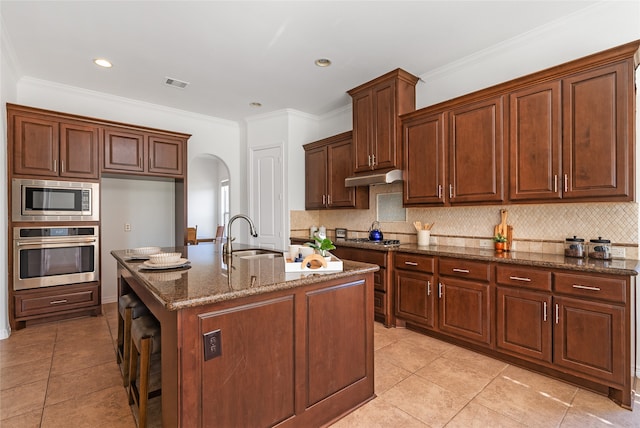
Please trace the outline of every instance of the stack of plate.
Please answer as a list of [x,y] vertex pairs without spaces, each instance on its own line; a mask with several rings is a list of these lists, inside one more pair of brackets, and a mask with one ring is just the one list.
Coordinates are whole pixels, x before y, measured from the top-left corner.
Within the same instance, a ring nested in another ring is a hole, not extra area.
[[180,253],[177,252],[173,253],[163,253],[162,252],[155,254],[150,254],[149,259],[143,263],[144,268],[149,269],[170,269],[174,268],[183,267],[191,263],[186,258],[182,258]]

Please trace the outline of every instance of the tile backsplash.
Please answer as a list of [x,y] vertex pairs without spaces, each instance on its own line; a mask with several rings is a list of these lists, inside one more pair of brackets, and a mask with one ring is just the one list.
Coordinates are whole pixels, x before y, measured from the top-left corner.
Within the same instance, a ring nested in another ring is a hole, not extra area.
[[[638,259],[638,204],[634,202],[610,203],[601,202],[596,203],[561,203],[415,208],[406,208],[406,221],[381,221],[380,225],[386,239],[397,239],[407,243],[416,242],[416,234],[412,222],[435,223],[431,232],[431,244],[477,247],[491,246],[494,226],[500,223],[500,209],[508,210],[507,223],[513,226],[513,251],[553,253],[562,254],[565,238],[576,236],[588,241],[600,237],[611,240],[613,246],[624,250],[626,259]],[[378,211],[377,202],[387,200],[377,198],[378,194],[402,192],[402,182],[370,187],[370,208],[366,210],[342,210],[290,211],[291,236],[307,236],[311,225],[324,225],[330,237],[336,227],[348,228],[348,237],[365,237],[372,222],[377,220]]]

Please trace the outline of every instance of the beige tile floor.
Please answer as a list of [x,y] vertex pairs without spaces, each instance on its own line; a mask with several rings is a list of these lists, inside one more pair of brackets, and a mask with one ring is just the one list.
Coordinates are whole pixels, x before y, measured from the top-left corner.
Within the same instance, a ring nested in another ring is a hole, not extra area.
[[[376,398],[334,424],[331,428],[410,427],[617,427],[640,427],[640,396],[634,412],[621,409],[605,397],[590,392],[404,329],[387,329],[375,323],[375,380]],[[135,428],[135,423],[115,360],[115,341],[117,334],[117,310],[115,304],[104,305],[104,316],[63,321],[30,327],[16,332],[8,339],[0,341],[0,428],[24,427],[94,427]],[[159,426],[157,400],[150,409],[155,418],[152,425]]]

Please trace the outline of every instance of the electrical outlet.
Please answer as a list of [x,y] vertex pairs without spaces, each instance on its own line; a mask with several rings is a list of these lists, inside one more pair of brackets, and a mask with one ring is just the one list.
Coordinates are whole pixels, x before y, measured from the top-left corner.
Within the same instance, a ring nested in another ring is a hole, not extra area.
[[617,247],[613,246],[611,249],[611,254],[612,258],[620,259],[624,259],[625,258],[625,254],[626,252],[624,247]]
[[124,231],[126,232],[130,232],[131,230],[131,224],[127,223],[125,223],[124,226]]
[[479,239],[479,244],[480,248],[493,248],[494,245],[492,240],[488,239],[481,239],[480,241]]
[[204,356],[205,361],[221,356],[221,330],[219,329],[214,331],[203,334]]

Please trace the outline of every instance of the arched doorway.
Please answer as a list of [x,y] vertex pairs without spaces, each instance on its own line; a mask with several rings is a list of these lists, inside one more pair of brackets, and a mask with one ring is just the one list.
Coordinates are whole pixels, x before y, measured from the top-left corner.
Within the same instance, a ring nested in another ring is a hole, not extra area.
[[189,166],[188,189],[188,227],[198,226],[197,239],[211,239],[215,237],[218,226],[226,224],[229,216],[229,197],[230,175],[227,165],[217,156],[210,154],[202,154],[195,157]]

